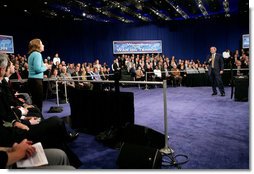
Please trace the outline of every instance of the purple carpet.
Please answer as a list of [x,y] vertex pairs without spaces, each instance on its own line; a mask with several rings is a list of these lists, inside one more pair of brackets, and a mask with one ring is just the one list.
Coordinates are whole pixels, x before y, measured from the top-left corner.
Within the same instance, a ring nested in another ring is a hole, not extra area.
[[[168,125],[169,145],[175,152],[175,154],[184,154],[189,156],[190,161],[182,166],[183,169],[249,169],[249,102],[236,102],[230,98],[231,87],[225,88],[226,93],[226,97],[216,96],[211,96],[212,91],[210,87],[180,87],[174,88],[172,87],[167,89],[168,115]],[[142,125],[164,133],[164,122],[163,97],[162,88],[151,89],[147,91],[133,87],[131,88],[121,88],[121,91],[133,92],[135,97],[135,124]],[[117,168],[115,162],[120,151],[111,149],[103,145],[96,141],[94,136],[88,135],[82,133],[70,146],[78,155],[84,164],[81,168],[88,169],[108,169]],[[44,102],[43,113],[45,118],[55,115],[62,117],[70,116],[70,109],[68,104],[61,105],[64,109],[63,113],[55,114],[46,113],[52,105],[56,106],[55,101],[49,100]]]

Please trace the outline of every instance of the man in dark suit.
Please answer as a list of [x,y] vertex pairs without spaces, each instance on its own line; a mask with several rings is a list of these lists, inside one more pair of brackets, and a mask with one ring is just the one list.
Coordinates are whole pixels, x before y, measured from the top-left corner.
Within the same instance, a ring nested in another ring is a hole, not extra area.
[[118,61],[118,58],[116,58],[113,65],[114,78],[115,82],[115,92],[120,92],[119,85],[119,81],[121,78],[121,68]]
[[210,77],[211,81],[212,87],[213,92],[212,95],[217,95],[217,91],[216,87],[217,85],[221,94],[221,96],[225,96],[225,93],[223,83],[221,76],[223,73],[224,69],[224,65],[223,58],[221,54],[216,53],[217,50],[216,47],[211,47],[210,49],[210,53],[207,57],[206,61],[209,66],[208,69],[208,73]]

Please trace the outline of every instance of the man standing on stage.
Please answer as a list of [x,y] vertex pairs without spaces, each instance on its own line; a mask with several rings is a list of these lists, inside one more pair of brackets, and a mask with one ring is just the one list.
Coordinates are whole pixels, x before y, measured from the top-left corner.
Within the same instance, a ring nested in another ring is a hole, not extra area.
[[211,81],[212,87],[213,92],[212,95],[217,95],[217,91],[216,87],[217,85],[221,94],[221,96],[225,96],[225,93],[223,84],[221,76],[223,74],[224,66],[223,58],[221,54],[216,53],[217,50],[216,47],[211,47],[210,49],[210,53],[207,57],[206,61],[209,66],[208,69],[208,73],[210,77]]

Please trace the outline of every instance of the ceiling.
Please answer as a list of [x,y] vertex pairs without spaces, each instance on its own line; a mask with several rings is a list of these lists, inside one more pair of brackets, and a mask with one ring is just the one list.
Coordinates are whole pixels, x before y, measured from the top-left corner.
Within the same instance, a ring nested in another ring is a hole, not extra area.
[[249,0],[0,0],[0,14],[2,18],[3,15],[14,16],[19,16],[51,18],[67,20],[82,21],[93,21],[109,23],[149,23],[166,22],[178,20],[203,19],[209,19],[218,17],[229,18],[235,15],[240,15],[249,16]]

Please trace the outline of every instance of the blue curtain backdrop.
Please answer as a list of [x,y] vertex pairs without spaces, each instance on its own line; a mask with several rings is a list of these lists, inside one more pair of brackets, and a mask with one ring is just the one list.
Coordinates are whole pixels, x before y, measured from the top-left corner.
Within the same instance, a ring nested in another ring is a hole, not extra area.
[[112,44],[114,40],[162,40],[163,46],[163,53],[170,57],[174,55],[177,59],[198,59],[203,61],[209,52],[209,46],[217,46],[218,52],[222,52],[227,48],[231,50],[240,49],[241,45],[242,34],[249,34],[249,26],[248,19],[229,18],[225,20],[217,19],[199,21],[194,20],[186,21],[173,21],[168,24],[116,24],[91,22],[65,21],[50,19],[37,19],[27,18],[19,19],[3,18],[3,24],[0,28],[0,34],[5,35],[10,35],[14,36],[15,53],[26,54],[29,40],[35,38],[41,38],[45,45],[45,51],[43,54],[45,58],[48,56],[53,57],[54,53],[58,52],[62,60],[75,63],[82,62],[92,62],[96,59],[101,60],[101,63],[106,62],[111,65],[114,57],[112,50]]

